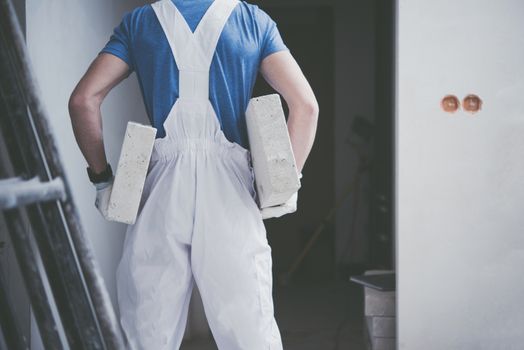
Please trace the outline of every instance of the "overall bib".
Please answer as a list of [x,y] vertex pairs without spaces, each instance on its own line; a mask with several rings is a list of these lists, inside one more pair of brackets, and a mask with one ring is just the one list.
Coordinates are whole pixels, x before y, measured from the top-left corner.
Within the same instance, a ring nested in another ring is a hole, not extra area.
[[122,326],[132,349],[148,350],[179,349],[185,330],[190,299],[194,282],[198,286],[203,302],[206,316],[219,350],[282,350],[281,335],[274,317],[272,293],[272,271],[271,248],[267,242],[266,232],[257,203],[250,152],[238,144],[226,139],[209,98],[209,71],[219,37],[238,0],[214,0],[193,34],[172,0],[161,0],[152,5],[156,15],[167,38],[180,73],[179,96],[164,123],[166,136],[155,141],[136,223],[127,227],[123,256],[117,269],[117,292]]

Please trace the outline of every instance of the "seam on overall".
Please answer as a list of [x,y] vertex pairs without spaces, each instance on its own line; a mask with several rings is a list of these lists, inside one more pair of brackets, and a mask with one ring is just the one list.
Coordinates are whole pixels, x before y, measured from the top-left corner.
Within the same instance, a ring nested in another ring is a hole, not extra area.
[[[255,203],[258,209],[258,205],[256,201],[256,192],[254,189],[254,174],[248,160],[243,158],[239,160],[232,158],[232,162],[226,162],[226,167],[231,171],[241,187],[243,189],[248,193],[250,199]],[[242,168],[247,167],[247,170]]]
[[245,157],[248,151],[237,144],[220,142],[207,138],[198,137],[200,138],[185,138],[184,140],[170,141],[165,141],[164,143],[160,143],[154,147],[151,157],[151,162],[168,161],[180,153],[191,152],[201,152],[213,154],[223,154],[235,156]]
[[256,187],[256,182],[253,164],[252,161],[251,153],[249,153],[248,156],[248,165],[250,172],[251,179],[250,188],[251,193],[252,197],[255,202],[259,207],[258,199],[258,195]]
[[267,254],[262,255],[258,254],[253,257],[255,266],[257,279],[257,286],[259,301],[260,310],[263,315],[270,314],[272,307],[272,291],[270,287],[270,281],[272,277],[271,275],[270,258]]

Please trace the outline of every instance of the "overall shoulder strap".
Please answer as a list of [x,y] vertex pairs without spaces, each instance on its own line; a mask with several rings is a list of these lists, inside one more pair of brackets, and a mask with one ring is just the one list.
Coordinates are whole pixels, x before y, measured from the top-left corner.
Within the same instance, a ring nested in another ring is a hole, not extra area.
[[238,0],[215,0],[211,6],[202,19],[195,31],[194,38],[201,48],[205,56],[208,60],[208,66],[210,65],[219,39],[224,27],[232,12],[238,3]]
[[156,15],[166,36],[176,61],[179,70],[187,70],[196,71],[209,70],[210,65],[221,33],[227,21],[233,10],[238,3],[238,0],[215,0],[208,9],[202,18],[193,34],[182,15],[171,0],[161,0],[151,5]]

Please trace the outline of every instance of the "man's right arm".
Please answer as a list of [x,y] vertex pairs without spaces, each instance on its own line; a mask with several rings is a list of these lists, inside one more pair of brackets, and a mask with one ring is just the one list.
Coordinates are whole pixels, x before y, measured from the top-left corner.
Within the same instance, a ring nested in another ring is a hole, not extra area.
[[130,72],[129,66],[121,59],[111,54],[105,53],[100,53],[92,63],[73,91],[70,97],[68,106],[73,129],[75,137],[81,151],[87,162],[90,169],[95,173],[100,173],[106,168],[107,162],[103,143],[102,122],[100,107],[105,97],[113,87],[129,76]]

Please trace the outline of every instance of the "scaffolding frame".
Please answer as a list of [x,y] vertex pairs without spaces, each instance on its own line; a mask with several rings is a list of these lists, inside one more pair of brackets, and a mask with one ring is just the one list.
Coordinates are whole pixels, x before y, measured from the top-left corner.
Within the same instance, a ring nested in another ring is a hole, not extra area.
[[[33,77],[22,31],[10,0],[0,0],[0,131],[8,152],[8,158],[1,161],[11,164],[14,174],[8,174],[6,169],[0,169],[0,208],[4,216],[12,243],[45,349],[125,349],[124,339],[96,262],[93,251],[80,222],[44,107],[39,97],[36,81]],[[1,326],[4,340],[10,349],[28,349],[27,339],[23,339],[12,317],[16,312],[7,299],[4,285],[0,283],[0,304],[2,308]]]

